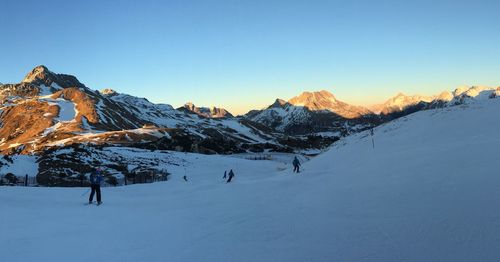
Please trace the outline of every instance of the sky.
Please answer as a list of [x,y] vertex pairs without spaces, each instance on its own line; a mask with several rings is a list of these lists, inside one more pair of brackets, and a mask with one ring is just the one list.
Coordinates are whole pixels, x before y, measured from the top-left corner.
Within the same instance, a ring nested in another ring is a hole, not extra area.
[[304,91],[329,90],[340,100],[359,105],[380,103],[397,93],[429,95],[466,85],[500,86],[500,1],[355,1],[293,1],[235,1],[156,1],[146,0],[140,1],[90,0],[82,1],[48,0],[42,1],[0,0],[0,83],[18,83],[33,67],[44,64],[54,72],[74,75],[91,89],[111,88],[119,92],[147,98],[151,101],[171,104],[178,107],[189,101],[201,106],[219,106],[237,114],[267,106],[277,98],[288,99]]

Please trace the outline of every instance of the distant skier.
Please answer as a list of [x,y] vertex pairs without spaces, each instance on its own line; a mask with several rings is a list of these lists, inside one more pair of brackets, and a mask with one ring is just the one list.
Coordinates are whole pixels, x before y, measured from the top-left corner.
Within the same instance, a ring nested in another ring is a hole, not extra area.
[[294,167],[294,170],[293,171],[298,173],[300,172],[299,168],[300,170],[300,165],[301,165],[299,160],[298,160],[297,156],[295,156],[293,161],[292,163]]
[[226,179],[227,177],[227,171],[225,170],[224,172],[223,179]]
[[186,183],[188,180],[186,175],[184,175],[183,178]]
[[91,193],[89,197],[89,204],[92,204],[94,194],[96,194],[97,201],[97,205],[98,205],[102,204],[101,197],[101,189],[100,191],[101,184],[102,180],[103,182],[102,169],[98,167],[95,172],[90,175],[91,191]]
[[232,169],[231,169],[228,175],[228,179],[226,183],[232,182],[231,181],[232,179],[235,175]]

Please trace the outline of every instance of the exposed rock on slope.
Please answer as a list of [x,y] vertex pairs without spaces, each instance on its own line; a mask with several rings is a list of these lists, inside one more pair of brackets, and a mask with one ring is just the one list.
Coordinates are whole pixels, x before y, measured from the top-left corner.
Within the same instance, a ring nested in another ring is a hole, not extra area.
[[201,107],[196,107],[193,103],[189,102],[182,107],[178,108],[178,110],[185,110],[185,111],[193,113],[205,118],[230,118],[234,117],[233,115],[223,108],[211,107],[213,108]]

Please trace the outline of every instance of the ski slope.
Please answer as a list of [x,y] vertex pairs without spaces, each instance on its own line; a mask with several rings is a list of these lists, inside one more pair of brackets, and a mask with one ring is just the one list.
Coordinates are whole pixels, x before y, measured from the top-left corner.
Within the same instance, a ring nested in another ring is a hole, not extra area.
[[[172,168],[172,179],[166,182],[103,189],[104,206],[85,206],[84,188],[36,188],[0,187],[0,256],[3,261],[294,261],[497,261],[500,256],[500,174],[498,160],[500,141],[500,99],[491,99],[460,106],[419,112],[375,128],[375,149],[369,133],[360,133],[341,140],[328,151],[304,164],[301,175],[292,174],[290,167],[278,162],[245,160],[232,157],[171,153],[186,160],[184,164]],[[227,184],[222,180],[223,170],[233,168],[236,174],[234,183]],[[188,183],[180,179],[184,174],[189,178]]]

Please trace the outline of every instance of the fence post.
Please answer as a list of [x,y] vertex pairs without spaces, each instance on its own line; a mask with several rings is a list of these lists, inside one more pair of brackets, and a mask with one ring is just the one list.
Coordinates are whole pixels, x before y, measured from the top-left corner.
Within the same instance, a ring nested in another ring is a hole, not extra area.
[[25,180],[25,187],[29,186],[28,185],[28,176],[26,173]]

